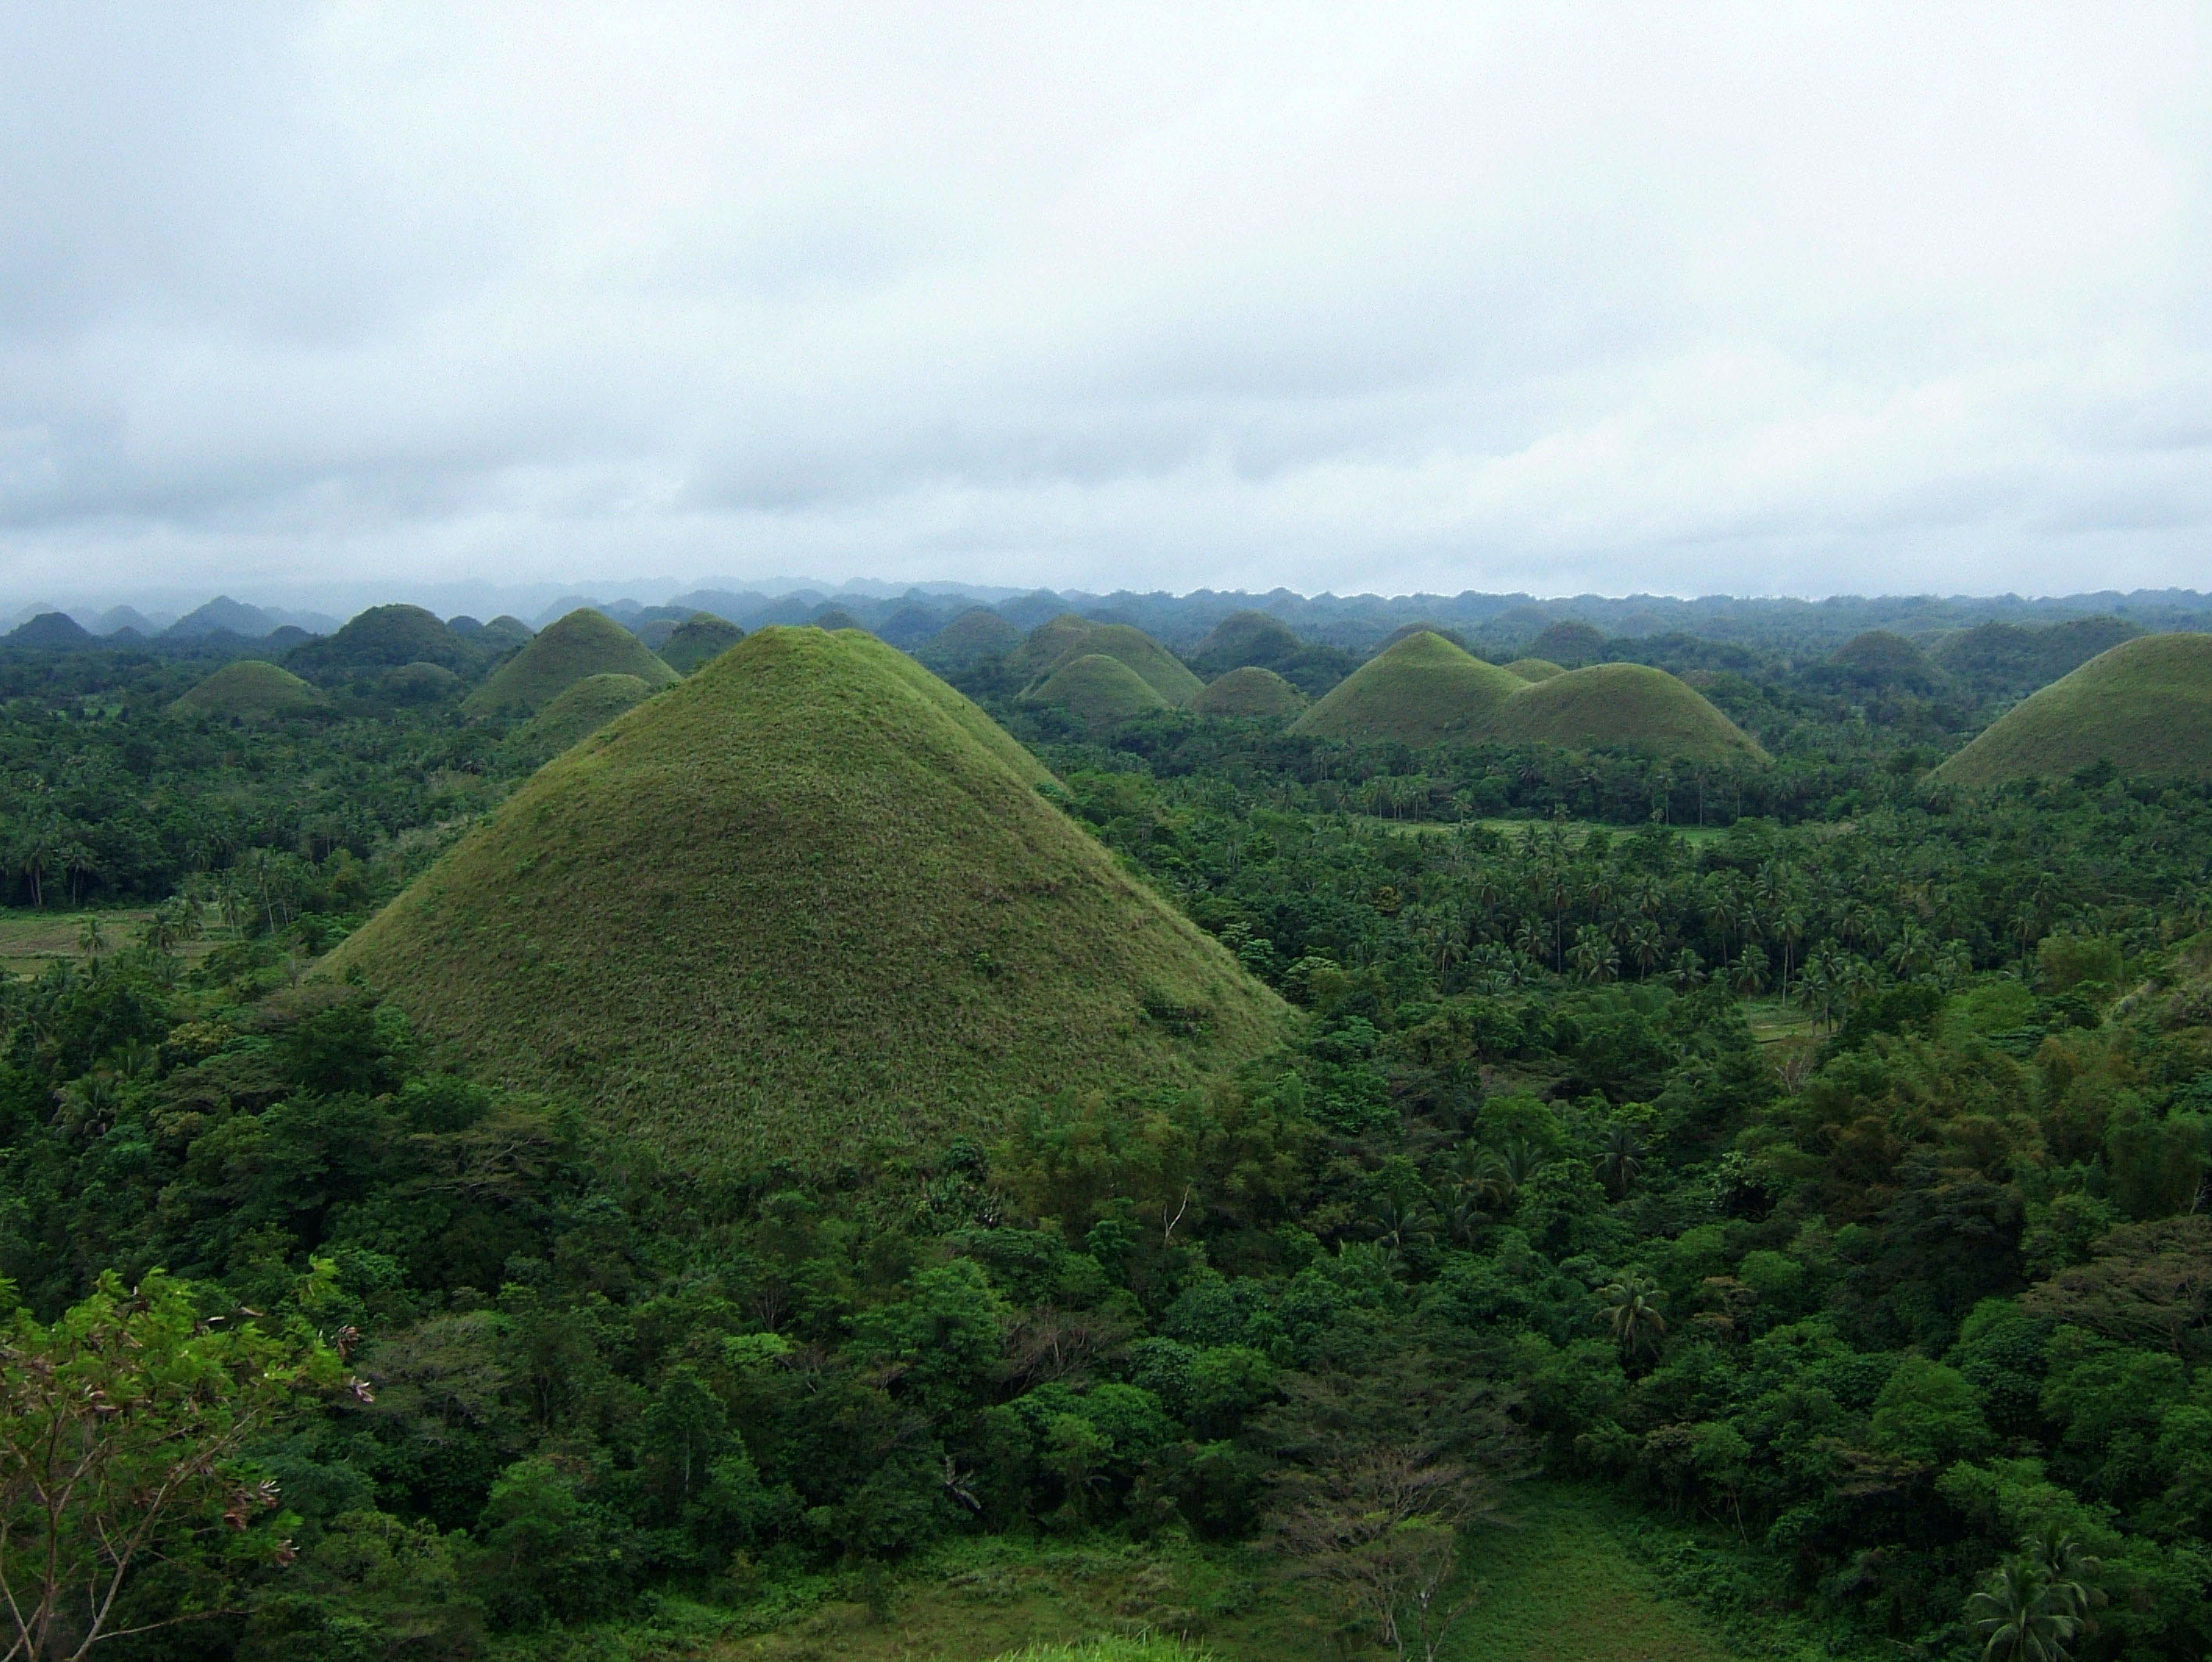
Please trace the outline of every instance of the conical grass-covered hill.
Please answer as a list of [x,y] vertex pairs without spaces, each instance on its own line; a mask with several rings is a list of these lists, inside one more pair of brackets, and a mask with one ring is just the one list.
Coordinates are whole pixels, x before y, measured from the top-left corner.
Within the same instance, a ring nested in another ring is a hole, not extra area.
[[1548,660],[1536,658],[1522,658],[1508,663],[1502,667],[1527,682],[1548,679],[1565,673],[1564,666]]
[[1218,719],[1263,719],[1295,717],[1306,708],[1308,701],[1296,687],[1272,670],[1249,665],[1231,670],[1208,684],[1193,701],[1191,707],[1200,715]]
[[961,669],[990,656],[1005,657],[1018,648],[1024,640],[1019,631],[999,614],[987,608],[975,607],[962,613],[913,649],[915,657],[934,668]]
[[508,743],[520,755],[540,761],[558,754],[653,695],[655,688],[640,676],[616,674],[590,676],[565,688],[509,736]]
[[1571,670],[1531,682],[1513,695],[1498,713],[1493,736],[1504,742],[1547,743],[1573,749],[1620,749],[1694,761],[1765,761],[1765,752],[1707,700],[1674,676],[1656,668],[1631,664],[1606,664]]
[[1066,614],[1038,627],[1008,660],[1011,668],[1032,675],[1032,688],[1042,685],[1054,672],[1085,655],[1102,655],[1121,661],[1171,706],[1187,706],[1203,688],[1202,681],[1164,647],[1133,626],[1097,622]]
[[1165,699],[1121,659],[1099,653],[1086,653],[1070,659],[1021,696],[1027,702],[1062,707],[1079,716],[1089,728],[1109,727],[1170,706]]
[[566,688],[589,676],[605,674],[635,676],[656,688],[675,682],[680,676],[629,631],[597,610],[580,607],[549,625],[497,669],[462,704],[467,715],[532,714]]
[[1211,938],[1118,868],[1105,850],[1037,792],[1049,775],[981,712],[896,651],[865,635],[770,627],[560,755],[331,957],[329,974],[358,974],[481,1073],[561,1097],[686,1163],[750,1171],[782,1159],[814,1170],[995,1126],[1018,1105],[1069,1089],[1195,1080],[1264,1050],[1283,1033],[1288,1010]]
[[1361,666],[1294,723],[1293,732],[1367,743],[1399,743],[1418,747],[1455,740],[1477,743],[1488,736],[1497,713],[1506,700],[1528,684],[1505,670],[1477,658],[1435,633],[1425,631],[1408,635]]
[[2142,636],[2112,647],[2019,703],[1935,771],[1935,780],[1982,786],[2022,777],[2063,778],[2084,767],[2107,762],[2118,772],[2212,776],[2212,634],[2179,633]]
[[174,701],[169,710],[178,715],[207,715],[258,721],[322,708],[328,701],[322,693],[307,682],[272,663],[243,658],[224,664]]

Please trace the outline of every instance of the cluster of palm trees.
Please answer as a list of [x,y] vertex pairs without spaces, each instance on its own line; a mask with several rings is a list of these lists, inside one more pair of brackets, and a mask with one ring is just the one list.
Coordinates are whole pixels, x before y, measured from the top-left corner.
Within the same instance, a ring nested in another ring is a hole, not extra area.
[[1730,868],[1701,871],[1678,855],[1661,870],[1612,853],[1593,858],[1565,827],[1551,826],[1501,852],[1462,852],[1448,876],[1422,883],[1401,912],[1445,989],[1501,992],[1545,972],[1591,984],[1662,979],[1682,989],[1716,976],[1743,997],[1773,992],[1800,1001],[1825,1022],[1891,981],[1930,979],[1952,984],[1972,969],[1976,897],[1961,884],[1940,883],[1911,870],[1894,851],[1854,851],[1855,858],[1802,863],[1775,858],[1748,872]]
[[2090,1612],[2107,1601],[2096,1582],[2103,1566],[2074,1536],[2055,1530],[2029,1538],[2018,1556],[1993,1571],[1986,1586],[1969,1598],[1965,1613],[1974,1634],[1984,1641],[1984,1662],[2066,1662],[2068,1646],[2090,1621]]

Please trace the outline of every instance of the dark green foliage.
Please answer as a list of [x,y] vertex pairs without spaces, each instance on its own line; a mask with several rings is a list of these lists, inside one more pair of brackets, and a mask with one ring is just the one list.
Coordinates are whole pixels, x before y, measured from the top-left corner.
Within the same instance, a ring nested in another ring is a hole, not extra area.
[[287,654],[287,667],[310,679],[324,682],[363,671],[386,670],[422,662],[459,673],[470,672],[481,664],[483,632],[471,640],[454,634],[435,615],[412,605],[386,605],[369,609],[350,620],[332,635],[307,642]]

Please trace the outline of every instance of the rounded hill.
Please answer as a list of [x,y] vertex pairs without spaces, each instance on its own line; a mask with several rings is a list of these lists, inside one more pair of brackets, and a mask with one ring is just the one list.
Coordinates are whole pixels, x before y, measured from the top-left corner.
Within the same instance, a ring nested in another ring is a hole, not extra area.
[[1697,761],[1766,759],[1762,749],[1698,692],[1667,671],[1640,664],[1606,664],[1571,670],[1524,685],[1508,700],[1498,715],[1493,736],[1503,742],[1546,743],[1569,749],[1620,749]]
[[1412,634],[1358,668],[1293,724],[1296,732],[1365,743],[1396,743],[1418,747],[1453,740],[1476,742],[1486,737],[1499,707],[1526,683],[1500,667],[1482,661],[1431,631]]
[[1565,672],[1563,665],[1540,658],[1522,658],[1508,663],[1502,667],[1525,682],[1533,682],[1548,679]]
[[602,674],[588,676],[566,688],[511,735],[509,742],[520,754],[543,759],[558,754],[654,694],[655,688],[642,678],[628,674]]
[[670,632],[657,652],[664,663],[680,674],[687,676],[743,639],[745,632],[736,624],[710,614],[702,613],[679,623]]
[[1601,657],[1607,646],[1606,635],[1593,625],[1577,618],[1555,622],[1542,630],[1531,643],[1528,656],[1566,665],[1587,663]]
[[1015,626],[988,608],[976,607],[962,613],[915,648],[915,655],[927,664],[947,668],[963,668],[986,657],[1006,657],[1021,646],[1023,637]]
[[288,654],[288,666],[310,676],[334,672],[394,669],[414,663],[428,663],[460,674],[472,669],[483,660],[477,646],[453,632],[433,613],[411,604],[393,604],[370,608],[351,619],[332,634],[305,642]]
[[1188,655],[1191,664],[1200,671],[1217,676],[1243,666],[1273,666],[1298,656],[1304,642],[1279,620],[1267,613],[1248,610],[1233,613],[1218,623]]
[[580,607],[549,625],[500,667],[462,703],[463,712],[472,716],[533,713],[567,688],[588,676],[606,674],[634,676],[656,688],[669,685],[681,677],[626,628],[597,610]]
[[323,707],[328,701],[314,686],[276,664],[258,660],[240,659],[224,664],[174,701],[169,709],[179,715],[205,715],[255,720],[305,713]]
[[1974,786],[2027,776],[2065,776],[2083,767],[2106,762],[2119,772],[2212,775],[2212,634],[2178,633],[2141,636],[2111,648],[2016,705],[1934,773],[1936,780]]
[[1293,718],[1307,707],[1307,700],[1298,689],[1275,671],[1252,664],[1230,670],[1208,684],[1193,701],[1191,707],[1200,715],[1221,719]]
[[1062,707],[1079,717],[1088,727],[1110,726],[1170,706],[1164,699],[1121,660],[1100,653],[1085,653],[1067,661],[1023,695],[1024,701]]
[[1008,663],[1018,670],[1029,670],[1036,686],[1079,657],[1099,654],[1121,662],[1170,705],[1187,706],[1205,684],[1167,649],[1139,629],[1126,624],[1101,623],[1065,614],[1035,630]]
[[1267,1048],[1282,1034],[1289,1012],[1211,937],[1121,870],[1104,849],[1038,792],[1047,773],[982,713],[890,646],[861,634],[769,627],[555,759],[331,957],[326,974],[359,976],[480,1072],[576,1102],[677,1161],[753,1171],[783,1160],[815,1171],[996,1126],[1018,1105],[1076,1087],[1194,1081]]

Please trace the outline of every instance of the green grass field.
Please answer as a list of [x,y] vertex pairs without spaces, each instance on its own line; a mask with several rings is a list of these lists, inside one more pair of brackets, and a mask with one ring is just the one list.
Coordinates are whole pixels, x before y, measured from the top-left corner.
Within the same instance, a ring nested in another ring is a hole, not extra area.
[[[1363,1662],[1382,1652],[1345,1648],[1316,1588],[1284,1578],[1278,1565],[1248,1548],[1048,1546],[984,1538],[946,1547],[901,1570],[872,1612],[849,1586],[837,1588],[771,1630],[725,1641],[712,1655],[749,1662],[992,1662],[1016,1657],[1070,1662],[1183,1662],[1189,1652],[1114,1648],[1110,1641],[1149,1637],[1188,1647],[1213,1662]],[[1479,1532],[1465,1543],[1468,1574],[1483,1591],[1446,1644],[1448,1662],[1738,1662],[1738,1655],[1697,1610],[1668,1597],[1637,1552],[1638,1517],[1600,1492],[1572,1485],[1534,1483],[1517,1500],[1518,1526]]]
[[1050,775],[981,711],[901,653],[860,632],[765,629],[553,760],[325,962],[325,973],[362,974],[483,1075],[585,1104],[601,1120],[688,1162],[748,1169],[782,1158],[816,1170],[999,1125],[1016,1105],[1062,1091],[1196,1082],[1274,1044],[1290,1020],[1288,1008],[1038,792]]
[[[82,962],[87,955],[79,941],[85,917],[96,916],[106,942],[106,950],[112,951],[136,940],[152,913],[149,907],[102,909],[94,913],[16,910],[0,911],[0,973],[34,976],[52,961]],[[233,933],[228,927],[215,924],[201,939],[182,943],[177,953],[188,960],[203,955]]]
[[1930,777],[1938,782],[1983,786],[2021,777],[2063,778],[2083,767],[2106,761],[2121,773],[2212,773],[2212,634],[2169,634],[2142,636],[2113,647],[2023,701],[1939,767]]

